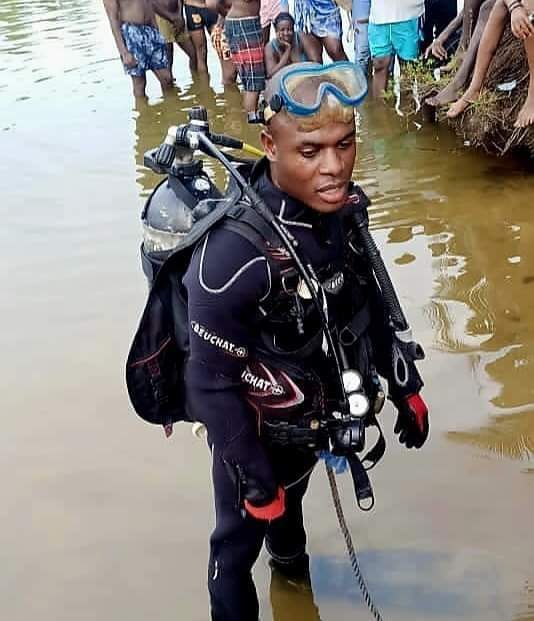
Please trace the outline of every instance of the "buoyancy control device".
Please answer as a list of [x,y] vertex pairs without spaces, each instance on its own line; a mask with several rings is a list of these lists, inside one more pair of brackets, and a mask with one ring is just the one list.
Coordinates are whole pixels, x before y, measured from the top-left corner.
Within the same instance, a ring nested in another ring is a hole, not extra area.
[[[210,132],[206,109],[199,106],[190,111],[188,124],[170,128],[163,144],[145,154],[144,164],[155,172],[166,176],[149,197],[142,214],[143,238],[141,249],[142,266],[149,283],[149,296],[128,356],[126,367],[126,381],[131,402],[139,416],[148,422],[163,425],[168,433],[176,421],[190,420],[184,395],[183,368],[189,351],[187,305],[181,282],[197,242],[236,205],[241,205],[275,232],[288,252],[309,292],[322,324],[329,357],[335,372],[337,403],[330,420],[326,422],[331,451],[347,458],[353,476],[358,504],[368,501],[367,509],[373,505],[373,492],[362,462],[367,459],[373,467],[384,453],[385,443],[382,434],[377,445],[360,460],[356,454],[364,449],[366,428],[375,414],[367,408],[362,411],[358,391],[353,389],[355,371],[345,367],[343,354],[330,331],[313,268],[301,259],[297,242],[248,183],[255,160],[244,160],[223,152],[216,146],[253,150],[239,140]],[[360,231],[362,246],[366,251],[385,300],[396,336],[395,360],[401,380],[414,365],[406,363],[423,357],[421,347],[412,341],[407,323],[384,265],[367,227],[368,221],[366,209],[362,206],[362,213],[356,213],[356,223]],[[229,172],[227,187],[221,192],[203,169],[203,161],[195,157],[196,150],[214,158]],[[175,318],[183,312],[183,321]],[[173,285],[168,277],[172,272]]]

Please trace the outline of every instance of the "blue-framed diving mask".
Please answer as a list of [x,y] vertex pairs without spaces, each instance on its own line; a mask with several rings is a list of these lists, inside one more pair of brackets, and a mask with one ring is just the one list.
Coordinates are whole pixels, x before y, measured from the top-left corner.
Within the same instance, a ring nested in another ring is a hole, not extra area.
[[[367,79],[359,66],[351,62],[341,61],[326,65],[308,62],[299,63],[286,67],[275,74],[267,86],[263,111],[264,122],[268,123],[274,115],[283,110],[297,116],[310,116],[316,114],[320,109],[327,94],[333,96],[343,105],[349,107],[356,107],[362,102],[367,93]],[[310,83],[314,83],[314,88],[310,88]]]

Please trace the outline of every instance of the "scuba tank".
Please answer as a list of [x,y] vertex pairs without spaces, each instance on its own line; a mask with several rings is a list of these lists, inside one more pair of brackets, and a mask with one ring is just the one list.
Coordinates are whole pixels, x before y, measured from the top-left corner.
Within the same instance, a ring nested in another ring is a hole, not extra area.
[[[168,257],[183,244],[195,223],[214,211],[222,203],[229,205],[237,202],[242,194],[234,178],[230,177],[228,186],[223,192],[214,184],[203,168],[203,161],[194,157],[194,150],[188,146],[180,145],[172,147],[167,143],[174,139],[169,137],[160,147],[147,152],[144,157],[144,165],[158,174],[166,175],[165,179],[157,185],[148,198],[141,215],[143,239],[141,247],[141,261],[143,270],[150,287],[159,270]],[[196,106],[189,113],[189,124],[208,130],[206,109]],[[255,161],[240,160],[231,157],[234,163],[247,178]],[[234,148],[252,147],[236,140],[211,134],[213,140],[226,138],[225,143]],[[168,135],[172,135],[177,128],[171,127]]]

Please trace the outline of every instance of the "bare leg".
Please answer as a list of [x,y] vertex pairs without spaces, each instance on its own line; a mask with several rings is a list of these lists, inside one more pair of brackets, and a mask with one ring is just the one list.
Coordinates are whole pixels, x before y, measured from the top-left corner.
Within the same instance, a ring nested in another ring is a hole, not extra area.
[[133,89],[133,93],[135,98],[146,98],[146,91],[145,93],[146,85],[146,75],[141,76],[131,76],[132,80]]
[[189,65],[191,72],[197,71],[196,51],[190,36],[189,35],[185,37],[180,37],[180,39],[177,43],[184,53],[188,56],[189,60]]
[[448,63],[440,68],[442,73],[448,73],[455,70],[462,62],[470,43],[474,28],[479,14],[479,10],[483,0],[465,0],[463,12],[462,30],[460,39],[456,53],[454,55]]
[[299,33],[299,35],[303,41],[306,41],[306,47],[309,58],[307,59],[312,62],[322,63],[323,47],[322,41],[314,35],[310,33]]
[[486,28],[483,33],[477,55],[472,79],[469,86],[466,91],[459,100],[452,104],[446,115],[450,118],[455,118],[465,110],[469,104],[474,102],[478,97],[488,70],[490,64],[494,56],[508,20],[509,12],[502,0],[497,0],[490,13]]
[[530,78],[527,98],[522,108],[519,113],[514,126],[518,128],[523,128],[528,126],[534,124],[534,36],[531,36],[524,40],[525,49],[527,56],[530,73]]
[[243,103],[246,113],[252,112],[256,112],[259,98],[259,93],[252,91],[243,91]]
[[349,60],[348,59],[343,47],[342,41],[334,37],[326,37],[322,39],[323,45],[327,53],[333,62],[345,60]]
[[173,81],[172,76],[169,69],[162,69],[160,70],[154,70],[154,73],[160,83],[162,90],[165,91],[170,90],[173,86]]
[[391,55],[378,58],[373,58],[373,65],[374,73],[373,78],[372,93],[375,98],[383,97],[388,85],[389,67],[391,60]]
[[432,106],[438,106],[447,104],[457,99],[461,90],[468,80],[475,62],[479,46],[485,27],[488,22],[490,13],[496,1],[497,0],[485,0],[480,10],[479,17],[467,51],[463,60],[455,76],[447,86],[434,97],[427,99],[426,102]]
[[197,66],[197,71],[200,73],[208,73],[207,62],[207,47],[206,36],[203,28],[198,30],[194,30],[190,33],[192,42],[195,49],[196,58]]
[[263,28],[263,41],[265,47],[268,44],[270,39],[271,27],[270,22],[268,25]]
[[461,52],[465,52],[468,48],[479,14],[479,10],[484,0],[465,0],[464,5],[464,12],[462,28],[462,33],[458,48]]
[[166,45],[167,54],[168,58],[168,66],[171,77],[171,79],[174,83],[174,79],[172,71],[173,65],[174,52],[173,43],[171,42],[167,42]]
[[237,70],[235,66],[231,60],[222,60],[221,58],[221,63],[223,83],[225,86],[233,84],[236,82],[237,74]]

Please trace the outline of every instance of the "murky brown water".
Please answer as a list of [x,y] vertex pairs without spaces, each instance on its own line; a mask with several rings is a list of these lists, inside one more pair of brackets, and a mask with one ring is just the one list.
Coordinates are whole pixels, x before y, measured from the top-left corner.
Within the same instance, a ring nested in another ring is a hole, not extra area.
[[[212,513],[207,451],[183,426],[170,442],[141,423],[130,410],[123,382],[123,363],[146,291],[138,262],[139,210],[156,177],[142,168],[142,153],[159,142],[168,125],[184,120],[186,108],[199,101],[208,106],[217,127],[255,142],[257,130],[243,125],[236,92],[223,93],[214,59],[211,85],[193,84],[183,68],[177,93],[163,101],[154,80],[149,83],[150,102],[133,109],[129,82],[123,75],[99,0],[3,0],[0,6],[1,283],[2,429],[0,436],[0,617],[10,621],[60,621],[108,619],[201,621],[208,618],[204,575]],[[349,481],[343,481],[344,498],[369,584],[387,620],[525,621],[534,619],[534,467],[531,456],[534,449],[534,271],[533,178],[511,161],[498,161],[462,149],[448,132],[417,126],[369,104],[364,110],[357,177],[373,198],[372,223],[416,331],[429,356],[423,366],[432,413],[432,438],[423,452],[407,453],[391,439],[388,454],[373,476],[378,505],[371,516],[353,510]],[[277,583],[270,588],[265,557],[258,562],[257,575],[264,619],[300,621],[369,619],[352,577],[331,507],[324,475],[318,471],[306,503],[315,598]],[[389,409],[382,415],[390,438],[393,416]]]

